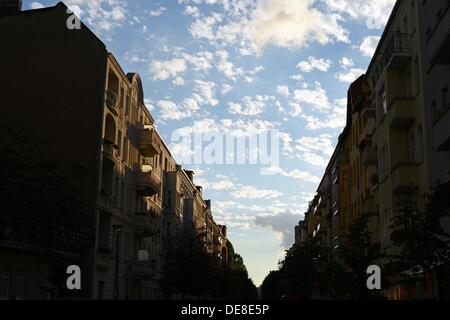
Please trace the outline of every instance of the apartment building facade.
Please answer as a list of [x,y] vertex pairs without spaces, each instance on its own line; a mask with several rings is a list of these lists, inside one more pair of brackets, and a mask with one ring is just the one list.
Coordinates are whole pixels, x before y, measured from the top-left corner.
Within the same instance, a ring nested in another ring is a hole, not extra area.
[[[191,216],[196,225],[204,224],[206,206],[199,187],[194,186],[192,178],[178,165],[154,126],[154,120],[145,105],[141,79],[138,74],[124,72],[112,54],[107,51],[105,45],[83,24],[81,30],[70,30],[66,28],[67,7],[60,3],[54,7],[25,11],[12,10],[6,15],[0,17],[0,41],[9,45],[9,50],[2,50],[0,57],[3,75],[8,79],[4,95],[5,104],[14,107],[1,109],[0,126],[4,139],[1,151],[7,160],[5,168],[10,174],[10,180],[3,180],[2,190],[12,190],[9,197],[2,198],[1,208],[5,210],[1,217],[0,248],[1,298],[35,299],[58,298],[129,299],[162,299],[160,280],[164,271],[164,257],[166,245],[183,225],[185,217]],[[79,265],[82,272],[82,290],[74,294],[66,289],[66,268],[70,265]],[[209,201],[210,225],[214,224]],[[35,237],[24,237],[31,232],[36,233]],[[22,172],[27,183],[21,183]],[[28,55],[33,51],[33,61]],[[28,217],[21,220],[16,217]]]
[[[390,255],[399,253],[399,248],[393,245],[391,239],[393,219],[403,208],[406,203],[413,202],[423,211],[426,201],[425,195],[436,189],[446,198],[450,193],[449,164],[449,136],[450,121],[448,117],[449,56],[449,29],[450,21],[448,1],[430,1],[400,0],[396,3],[366,74],[357,79],[349,88],[348,96],[347,123],[324,175],[315,198],[311,203],[304,222],[310,236],[315,236],[319,222],[314,214],[322,201],[321,197],[328,194],[331,202],[331,212],[340,212],[327,222],[331,228],[331,240],[338,239],[360,215],[370,215],[369,228],[373,243],[379,243],[386,257],[378,262],[383,267],[390,263]],[[389,278],[393,284],[384,294],[390,299],[408,299],[411,293],[398,280],[398,274]],[[425,291],[419,282],[413,292],[414,297],[431,297],[433,290]],[[348,208],[336,201],[344,190],[348,190]],[[324,192],[331,183],[331,193]],[[347,171],[348,181],[342,181]],[[348,209],[348,216],[340,213]],[[344,161],[338,162],[338,153]],[[333,242],[328,244],[330,248],[335,247]],[[443,221],[444,226],[448,227],[448,221]]]

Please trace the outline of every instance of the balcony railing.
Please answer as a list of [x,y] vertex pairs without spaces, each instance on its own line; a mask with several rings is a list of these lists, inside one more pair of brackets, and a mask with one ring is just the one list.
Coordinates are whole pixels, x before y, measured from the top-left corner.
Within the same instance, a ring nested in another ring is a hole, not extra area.
[[388,121],[392,129],[393,128],[407,128],[414,122],[415,114],[415,109],[414,100],[411,98],[394,98],[388,111]]
[[417,164],[406,162],[408,163],[401,163],[396,166],[392,171],[391,176],[392,188],[394,193],[406,193],[410,192],[416,188],[418,184],[418,175]]
[[412,57],[410,42],[410,36],[408,33],[394,32],[390,32],[387,37],[385,43],[385,49],[383,53],[381,61],[383,65],[390,69],[396,70],[405,68],[409,63]]
[[112,112],[117,116],[119,112],[118,107],[119,98],[116,93],[113,92],[109,90],[107,91],[106,92],[106,96],[105,101],[107,106],[110,110]]
[[141,196],[151,197],[152,196],[159,193],[161,188],[161,183],[154,173],[152,169],[151,171],[146,172],[142,172],[142,171],[137,173],[137,181],[136,181],[138,193]]
[[103,152],[104,159],[106,159],[115,163],[115,162],[117,159],[117,147],[114,142],[111,141],[107,139],[104,139],[103,144],[102,152]]
[[144,129],[139,131],[138,149],[142,155],[148,157],[152,157],[157,155],[160,154],[161,150],[161,144],[162,143],[158,142],[158,137],[154,129]]

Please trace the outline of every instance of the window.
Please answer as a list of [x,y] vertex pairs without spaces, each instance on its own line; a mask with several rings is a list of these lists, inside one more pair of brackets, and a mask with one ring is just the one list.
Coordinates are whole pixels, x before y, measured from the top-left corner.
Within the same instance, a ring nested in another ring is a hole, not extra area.
[[411,162],[415,162],[416,158],[415,138],[415,137],[414,133],[412,133],[409,138],[409,145],[408,143],[409,149],[409,161]]
[[9,297],[10,283],[10,279],[11,273],[9,269],[2,269],[4,270],[0,270],[0,299],[8,299]]
[[420,126],[418,128],[417,138],[418,142],[418,149],[417,160],[418,162],[422,162],[424,159],[424,149],[423,132],[423,128],[424,127]]
[[16,287],[15,294],[15,298],[19,300],[24,299],[25,287],[25,272],[23,271],[19,271],[17,274],[15,281],[15,289]]
[[101,213],[100,215],[99,224],[98,248],[109,249],[110,247],[110,239],[111,221],[111,217],[109,214],[105,213]]
[[384,87],[380,90],[379,95],[379,99],[378,97],[379,103],[379,111],[381,115],[385,115],[387,112],[387,99],[385,87]]
[[420,86],[421,82],[420,77],[420,72],[418,59],[417,57],[414,61],[414,70],[415,74],[414,75],[415,87],[415,91],[416,95],[420,93]]

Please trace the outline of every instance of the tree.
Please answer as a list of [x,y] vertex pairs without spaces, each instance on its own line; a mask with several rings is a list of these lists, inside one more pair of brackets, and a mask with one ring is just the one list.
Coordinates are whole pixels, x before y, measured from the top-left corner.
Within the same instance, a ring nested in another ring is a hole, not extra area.
[[380,293],[369,291],[366,285],[367,277],[367,268],[383,257],[380,251],[380,244],[371,242],[371,235],[368,229],[368,223],[372,216],[366,214],[361,216],[351,225],[348,233],[344,237],[343,245],[340,251],[340,255],[344,265],[347,269],[343,276],[346,278],[346,286],[349,290],[348,294],[351,299],[365,299],[380,298]]
[[[414,269],[422,273],[422,278],[424,291],[428,294],[429,284],[427,276],[433,274],[436,269],[450,260],[450,234],[443,229],[442,222],[443,218],[449,217],[450,215],[447,205],[439,192],[434,192],[426,197],[426,203],[424,211],[420,210],[414,201],[406,201],[394,217],[393,220],[391,239],[394,245],[398,247],[400,251],[399,254],[393,255],[395,270],[399,272]],[[406,272],[406,282],[414,281],[414,272]]]
[[301,245],[294,245],[287,253],[284,260],[280,261],[279,268],[281,273],[283,294],[289,299],[307,299],[311,297],[315,278],[314,273],[315,273],[314,260],[317,250],[311,242],[307,242]]
[[281,299],[283,294],[282,289],[282,277],[281,272],[282,271],[279,270],[275,271],[271,271],[267,277],[264,280],[261,287],[261,298],[264,300],[279,300]]

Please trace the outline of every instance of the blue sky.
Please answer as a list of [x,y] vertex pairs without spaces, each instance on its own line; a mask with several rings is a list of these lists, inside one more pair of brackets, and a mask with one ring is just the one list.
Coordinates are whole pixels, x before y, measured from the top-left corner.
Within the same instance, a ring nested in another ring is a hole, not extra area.
[[[184,165],[190,169],[196,169],[196,183],[204,186],[205,197],[213,200],[213,213],[217,221],[228,225],[230,238],[238,252],[243,255],[251,277],[258,286],[270,270],[276,269],[283,252],[292,245],[294,225],[302,218],[308,202],[313,196],[345,121],[347,88],[351,81],[364,73],[395,0],[168,0],[164,1],[142,0],[69,0],[64,2],[102,39],[126,72],[138,72],[142,78],[147,106],[156,120],[157,127],[178,160],[191,151],[190,147],[171,139],[173,131],[189,132],[197,121],[203,132],[237,130],[249,134],[273,129],[280,131],[280,163],[273,171],[276,175],[262,176],[258,165]],[[24,1],[24,9],[55,5],[57,1],[43,0],[38,2]]]

